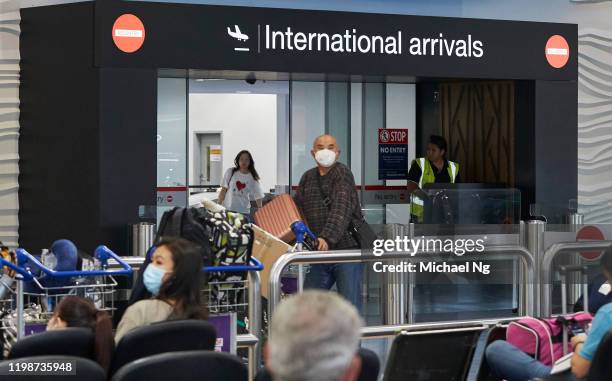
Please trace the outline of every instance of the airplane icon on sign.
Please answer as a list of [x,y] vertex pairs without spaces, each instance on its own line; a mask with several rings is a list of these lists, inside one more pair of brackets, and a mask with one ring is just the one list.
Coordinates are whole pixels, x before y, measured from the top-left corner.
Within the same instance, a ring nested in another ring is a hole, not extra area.
[[249,36],[243,33],[241,33],[240,28],[239,29],[238,25],[234,25],[235,30],[233,31],[229,28],[231,27],[227,27],[227,31],[230,36],[238,40],[239,41],[245,41],[249,39]]

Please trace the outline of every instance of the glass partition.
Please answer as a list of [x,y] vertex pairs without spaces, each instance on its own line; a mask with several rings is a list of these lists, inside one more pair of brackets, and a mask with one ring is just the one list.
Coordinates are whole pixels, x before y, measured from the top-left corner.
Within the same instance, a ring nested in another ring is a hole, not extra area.
[[[423,224],[417,224],[418,233],[427,235],[436,234],[448,235],[457,234],[484,234],[488,233],[511,234],[517,234],[521,216],[521,198],[519,189],[509,188],[489,188],[485,185],[473,184],[428,184],[420,195],[423,200]],[[420,197],[416,193],[414,197]]]
[[[161,219],[162,213],[177,205],[184,206],[187,202],[187,80],[183,78],[159,78],[157,95],[158,99],[157,106],[157,198],[156,208],[157,222]],[[146,214],[145,207],[141,207],[140,215]]]
[[174,187],[187,185],[187,162],[186,158],[187,152],[187,80],[182,78],[158,78],[157,134],[157,187]]
[[297,82],[293,81],[290,86],[291,112],[291,185],[295,186],[298,185],[301,177],[305,172],[315,166],[315,162],[310,153],[314,139],[326,131],[325,82]]

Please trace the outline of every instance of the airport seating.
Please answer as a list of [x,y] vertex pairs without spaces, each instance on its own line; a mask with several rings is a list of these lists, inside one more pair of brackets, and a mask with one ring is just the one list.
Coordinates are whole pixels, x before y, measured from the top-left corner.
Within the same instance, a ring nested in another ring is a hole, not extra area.
[[85,328],[64,328],[66,329],[52,330],[39,333],[24,337],[16,342],[11,349],[8,358],[13,359],[35,356],[45,356],[56,355],[73,356],[94,359],[94,335],[91,329]]
[[[377,381],[380,369],[380,361],[376,353],[366,348],[359,348],[358,353],[362,361],[362,365],[358,380],[359,381]],[[267,369],[263,368],[256,375],[255,381],[271,381],[272,379],[270,372]]]
[[216,342],[216,330],[211,323],[201,320],[176,320],[157,323],[135,329],[124,336],[117,344],[111,366],[111,375],[124,365],[138,359],[153,355],[170,352],[197,350],[213,350]]
[[[24,357],[17,359],[5,360],[0,363],[0,375],[0,379],[26,381],[57,381],[61,379],[68,379],[72,381],[106,381],[106,375],[101,366],[92,360],[80,357],[70,356],[48,355],[42,356]],[[12,377],[11,374],[16,370],[15,363],[20,362],[26,362],[32,364],[40,364],[44,363],[49,364],[65,364],[70,361],[72,367],[77,370],[74,374],[67,376],[62,376],[57,373],[53,373],[42,375],[37,375],[30,373]]]
[[183,351],[181,352],[163,353],[143,358],[128,364],[117,371],[111,381],[140,381],[144,380],[151,381],[190,381],[194,380],[203,381],[229,380],[234,381],[248,381],[248,370],[238,357],[229,354],[210,351]]
[[490,376],[490,371],[486,363],[485,353],[487,345],[493,340],[501,334],[505,334],[505,329],[500,327],[494,327],[496,328],[486,329],[480,333],[477,341],[474,346],[472,358],[469,364],[469,369],[465,381],[482,381],[491,379]]
[[[483,349],[488,341],[485,331],[491,330],[482,326],[460,328],[442,329],[401,333],[395,338],[390,351],[386,366],[383,381],[399,381],[417,379],[440,380],[468,380],[479,380],[488,378],[488,374],[480,374],[483,361]],[[470,369],[474,370],[470,375]]]
[[357,381],[374,381],[378,380],[378,376],[380,371],[380,360],[375,352],[366,348],[360,348],[358,352],[361,358],[362,362],[362,367]]

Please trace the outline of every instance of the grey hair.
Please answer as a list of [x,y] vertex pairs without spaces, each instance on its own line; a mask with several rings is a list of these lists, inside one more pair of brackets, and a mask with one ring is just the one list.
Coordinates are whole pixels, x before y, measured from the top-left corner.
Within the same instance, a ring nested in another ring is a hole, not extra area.
[[273,316],[271,322],[268,365],[275,381],[338,381],[349,367],[358,349],[362,321],[354,306],[335,293],[324,291],[309,290],[282,301]]

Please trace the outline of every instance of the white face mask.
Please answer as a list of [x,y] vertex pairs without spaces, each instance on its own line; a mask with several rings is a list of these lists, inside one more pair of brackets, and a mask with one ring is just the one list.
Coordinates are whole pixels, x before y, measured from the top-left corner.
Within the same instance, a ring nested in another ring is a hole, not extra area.
[[323,149],[318,151],[315,153],[315,159],[317,163],[324,167],[329,167],[333,165],[335,163],[336,159],[336,154],[334,151],[327,149]]

